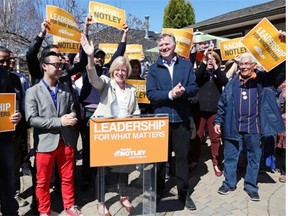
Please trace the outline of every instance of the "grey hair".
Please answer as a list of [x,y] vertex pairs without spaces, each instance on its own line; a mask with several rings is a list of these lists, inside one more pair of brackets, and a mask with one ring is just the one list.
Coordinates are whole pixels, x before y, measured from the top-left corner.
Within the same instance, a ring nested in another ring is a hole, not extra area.
[[164,37],[169,37],[172,41],[175,46],[176,44],[176,39],[174,35],[172,34],[164,33],[157,36],[157,43],[159,43],[161,39],[166,38]]
[[255,58],[251,53],[245,52],[247,53],[242,54],[239,58],[239,63],[242,59],[242,58],[246,57],[250,58],[252,63],[258,64],[258,62]]

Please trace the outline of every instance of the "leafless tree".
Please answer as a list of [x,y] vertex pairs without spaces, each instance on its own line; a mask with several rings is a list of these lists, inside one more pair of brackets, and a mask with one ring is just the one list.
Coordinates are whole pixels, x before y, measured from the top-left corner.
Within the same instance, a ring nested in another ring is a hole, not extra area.
[[[77,22],[81,30],[83,28],[84,20],[88,13],[88,9],[89,1],[87,0],[12,0],[0,0],[0,45],[5,46],[17,55],[20,56],[24,56],[31,41],[39,33],[41,22],[45,19],[46,9],[46,5],[52,5],[57,6],[71,13]],[[118,43],[121,38],[122,32],[117,29],[96,23],[96,24],[91,25],[89,33],[92,39],[97,43]],[[144,22],[139,18],[127,12],[126,22],[131,29],[128,36],[128,43],[138,43],[142,44],[143,36],[145,29]],[[47,35],[43,44],[44,46],[52,42],[51,36]]]

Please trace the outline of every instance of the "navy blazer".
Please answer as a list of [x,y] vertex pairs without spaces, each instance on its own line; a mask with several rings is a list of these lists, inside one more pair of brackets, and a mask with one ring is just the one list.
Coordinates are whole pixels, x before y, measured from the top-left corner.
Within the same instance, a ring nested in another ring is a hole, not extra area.
[[[162,57],[159,57],[155,64],[150,66],[147,79],[146,86],[147,96],[151,103],[155,109],[154,113],[156,114],[165,113],[169,114],[169,121],[173,123],[189,121],[191,115],[190,111],[189,98],[195,96],[198,91],[198,87],[196,83],[196,77],[193,68],[193,66],[189,60],[181,58],[177,55],[177,59],[174,65],[173,72],[173,78],[171,78],[168,68],[164,65],[162,61]],[[173,100],[170,100],[168,96],[169,92],[180,82],[185,89],[185,93],[180,97]]]

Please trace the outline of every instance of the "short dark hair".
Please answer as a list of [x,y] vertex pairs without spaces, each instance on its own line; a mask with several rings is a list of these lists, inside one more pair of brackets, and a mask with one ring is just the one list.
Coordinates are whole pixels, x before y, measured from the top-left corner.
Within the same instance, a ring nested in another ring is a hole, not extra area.
[[51,51],[51,49],[56,48],[58,49],[58,46],[53,44],[52,44],[50,45],[49,45],[43,48],[42,53],[41,51],[40,62],[40,66],[42,73],[43,71],[42,64],[47,62],[47,57],[52,56],[57,56],[59,57],[63,55],[55,52],[56,51]]
[[0,52],[5,52],[9,54],[10,56],[11,51],[7,48],[4,46],[0,46]]

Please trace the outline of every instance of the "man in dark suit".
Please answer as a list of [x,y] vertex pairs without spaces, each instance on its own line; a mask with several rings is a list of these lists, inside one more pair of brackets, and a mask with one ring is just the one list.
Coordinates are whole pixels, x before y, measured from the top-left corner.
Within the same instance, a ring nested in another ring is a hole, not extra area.
[[[1,210],[2,215],[18,215],[18,211],[19,205],[14,197],[16,192],[15,182],[14,163],[14,143],[15,131],[9,132],[11,131],[5,132],[0,131],[0,144],[1,148],[0,155],[0,199],[1,207],[0,212]],[[5,52],[0,52],[0,93],[16,93],[14,84],[13,79],[10,74],[5,67],[6,64],[9,64],[9,53],[7,56]],[[21,112],[17,111],[12,115],[10,119],[13,124],[17,125],[19,121],[20,121],[22,117]],[[16,99],[18,104],[20,102]],[[3,124],[3,122],[0,123]]]
[[48,48],[42,50],[40,65],[44,75],[40,82],[27,90],[26,94],[25,103],[26,119],[29,125],[34,128],[34,146],[36,153],[36,197],[38,204],[38,210],[41,215],[50,215],[50,206],[51,206],[49,189],[54,161],[56,162],[61,181],[62,197],[65,210],[69,215],[78,216],[83,215],[79,209],[74,204],[74,178],[73,174],[74,166],[74,151],[77,140],[77,134],[75,128],[77,121],[72,94],[67,86],[58,82],[59,77],[62,75],[64,65],[61,61],[61,57],[58,50],[52,51]]

